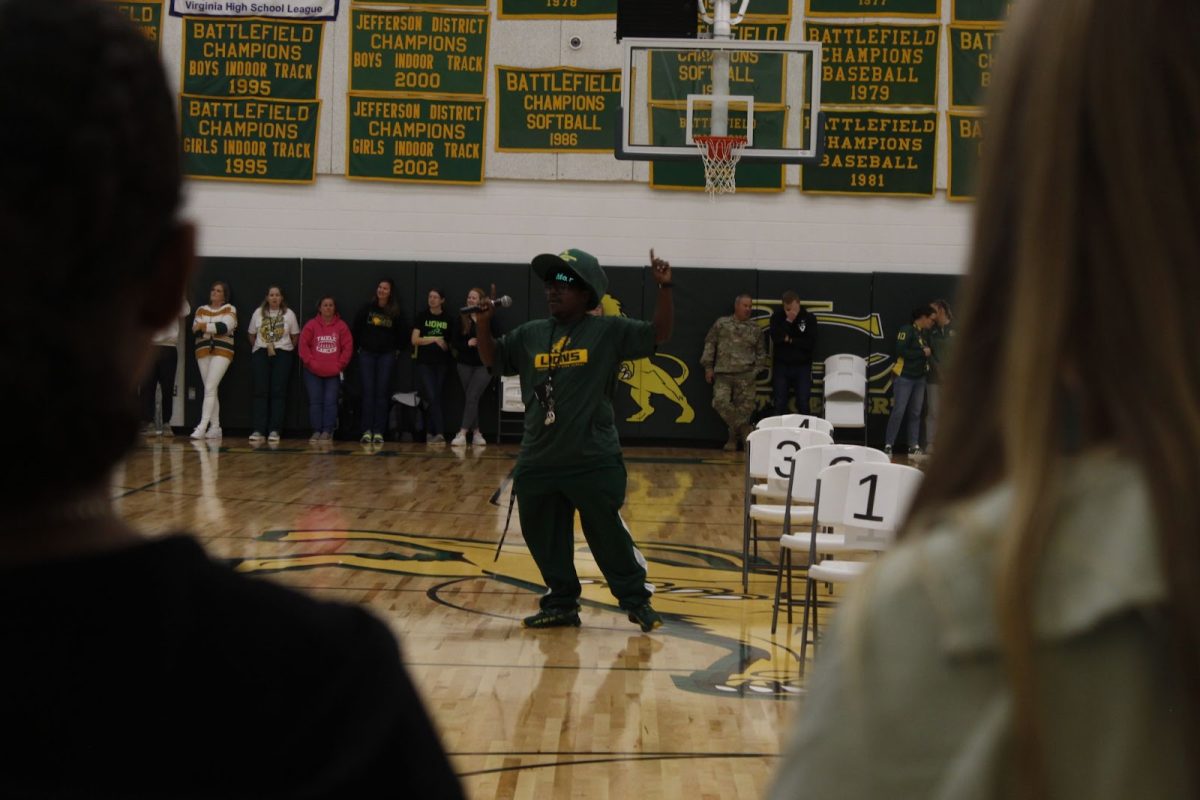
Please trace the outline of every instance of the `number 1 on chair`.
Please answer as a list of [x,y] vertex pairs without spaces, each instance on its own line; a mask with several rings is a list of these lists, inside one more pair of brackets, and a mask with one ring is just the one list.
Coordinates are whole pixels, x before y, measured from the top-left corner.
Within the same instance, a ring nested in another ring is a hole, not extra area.
[[854,513],[854,519],[859,519],[878,522],[882,521],[883,517],[874,515],[874,506],[875,504],[878,475],[869,475],[859,482],[860,485],[869,483],[867,506],[865,514]]

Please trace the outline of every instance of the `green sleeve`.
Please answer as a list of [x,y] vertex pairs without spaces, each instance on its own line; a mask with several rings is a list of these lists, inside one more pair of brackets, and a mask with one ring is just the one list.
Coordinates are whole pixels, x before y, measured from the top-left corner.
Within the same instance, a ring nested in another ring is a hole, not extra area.
[[618,333],[616,338],[617,344],[617,356],[619,360],[634,360],[651,356],[656,350],[654,327],[650,322],[620,317],[612,319]]
[[523,350],[522,343],[522,337],[526,326],[522,325],[495,340],[495,359],[490,371],[493,375],[516,375],[520,373],[520,366],[519,359]]

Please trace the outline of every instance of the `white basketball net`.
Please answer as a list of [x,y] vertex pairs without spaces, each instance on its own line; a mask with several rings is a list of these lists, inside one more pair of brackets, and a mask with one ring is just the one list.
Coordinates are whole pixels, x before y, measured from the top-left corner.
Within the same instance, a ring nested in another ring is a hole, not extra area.
[[712,196],[728,193],[734,193],[736,189],[735,176],[736,166],[747,143],[746,137],[735,136],[697,135],[693,140],[700,152],[704,167],[706,180],[705,191]]

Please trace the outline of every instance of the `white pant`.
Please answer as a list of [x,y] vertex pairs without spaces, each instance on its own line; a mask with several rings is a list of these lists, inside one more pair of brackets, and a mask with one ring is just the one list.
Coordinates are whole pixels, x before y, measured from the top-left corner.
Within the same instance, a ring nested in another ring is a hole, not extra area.
[[197,429],[201,431],[207,430],[210,426],[215,429],[220,428],[220,408],[218,390],[221,381],[232,360],[218,355],[196,359],[204,387],[204,395],[202,407],[202,416]]

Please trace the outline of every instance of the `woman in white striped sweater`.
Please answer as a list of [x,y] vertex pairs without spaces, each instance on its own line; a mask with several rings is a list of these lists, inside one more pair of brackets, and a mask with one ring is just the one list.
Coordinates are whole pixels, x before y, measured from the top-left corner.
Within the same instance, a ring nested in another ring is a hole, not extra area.
[[230,303],[230,294],[227,283],[217,280],[210,288],[209,304],[198,308],[192,325],[195,336],[195,353],[204,388],[201,420],[190,436],[194,439],[222,437],[218,389],[221,381],[231,362],[234,354],[234,332],[237,326],[237,311]]

